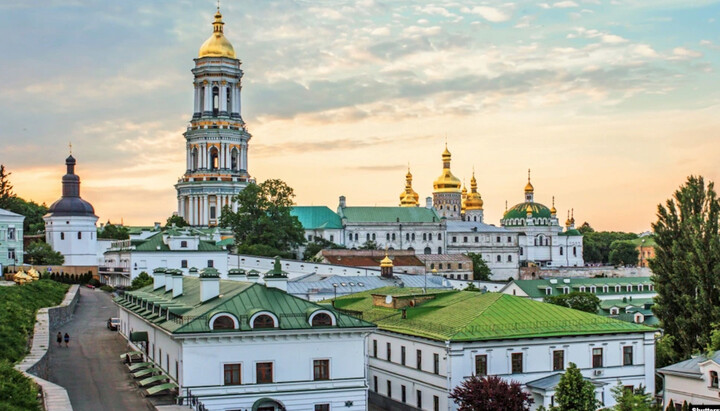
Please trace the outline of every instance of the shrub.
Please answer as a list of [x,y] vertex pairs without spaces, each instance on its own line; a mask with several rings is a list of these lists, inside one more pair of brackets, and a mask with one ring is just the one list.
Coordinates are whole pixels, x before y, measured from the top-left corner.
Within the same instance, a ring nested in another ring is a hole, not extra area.
[[114,288],[111,286],[107,285],[103,285],[103,286],[99,288],[103,291],[108,292],[110,293],[114,291]]

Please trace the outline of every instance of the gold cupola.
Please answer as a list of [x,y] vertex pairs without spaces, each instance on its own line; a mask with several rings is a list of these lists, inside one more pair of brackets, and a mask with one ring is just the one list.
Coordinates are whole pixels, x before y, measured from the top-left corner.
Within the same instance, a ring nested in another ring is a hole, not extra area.
[[568,215],[566,220],[565,225],[568,227],[572,225],[572,222],[570,216],[570,212],[568,209]]
[[451,154],[448,149],[446,144],[444,152],[442,153],[443,167],[443,172],[434,182],[433,186],[434,188],[434,192],[444,192],[461,193],[461,183],[459,179],[453,175],[450,169],[451,159]]
[[473,169],[473,174],[471,180],[471,190],[468,194],[465,203],[465,210],[483,210],[483,205],[484,203],[480,195],[477,190],[477,183]]
[[222,15],[218,9],[214,17],[215,19],[213,23],[213,34],[204,42],[199,51],[198,56],[199,58],[208,57],[219,57],[236,58],[236,54],[232,45],[223,34],[223,27],[224,23],[222,20]]
[[530,169],[528,169],[528,181],[524,189],[525,193],[530,193],[534,192],[534,188],[532,184],[531,185],[530,173]]
[[554,204],[554,195],[552,198],[552,208],[550,210],[551,215],[554,217],[556,216],[557,212],[557,211]]
[[412,185],[412,175],[408,166],[408,171],[406,175],[406,182],[405,189],[400,195],[400,206],[405,207],[415,207],[419,206],[419,197],[418,193],[413,190]]

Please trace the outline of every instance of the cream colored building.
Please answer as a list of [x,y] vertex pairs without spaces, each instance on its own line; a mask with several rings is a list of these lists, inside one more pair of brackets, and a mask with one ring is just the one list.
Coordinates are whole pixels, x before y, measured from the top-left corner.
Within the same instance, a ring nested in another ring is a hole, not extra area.
[[671,399],[674,404],[682,406],[685,401],[689,404],[720,405],[720,390],[718,377],[720,373],[720,351],[708,358],[704,355],[693,358],[659,369],[658,373],[664,377],[663,403],[666,408]]

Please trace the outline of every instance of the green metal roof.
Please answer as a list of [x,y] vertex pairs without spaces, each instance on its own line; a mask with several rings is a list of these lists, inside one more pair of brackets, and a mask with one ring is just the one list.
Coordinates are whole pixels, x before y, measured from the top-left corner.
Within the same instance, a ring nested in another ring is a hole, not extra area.
[[530,338],[575,335],[650,332],[655,330],[644,326],[620,321],[580,311],[519,297],[498,293],[481,293],[461,291],[429,291],[427,295],[434,295],[435,299],[406,308],[407,318],[402,318],[401,310],[374,306],[372,294],[395,295],[422,294],[422,289],[387,287],[337,298],[335,307],[376,323],[380,329],[442,341],[476,341],[506,339]]
[[[174,298],[171,291],[165,292],[164,288],[153,290],[151,285],[135,291],[126,292],[124,296],[117,299],[117,303],[174,334],[189,333],[216,333],[246,331],[250,330],[249,319],[253,312],[270,311],[279,318],[279,329],[312,329],[308,322],[308,313],[327,307],[295,297],[275,288],[268,288],[260,284],[228,280],[220,280],[220,296],[205,302],[200,302],[200,278],[185,276],[183,280],[183,294]],[[164,317],[159,318],[136,305],[125,305],[122,301],[135,297],[162,305],[171,301],[175,303],[169,310],[180,315],[169,320]],[[237,318],[240,326],[238,330],[210,330],[208,321],[215,313],[229,313]],[[373,327],[373,324],[336,312],[337,328]]]
[[568,229],[565,231],[558,234],[561,236],[582,236],[582,233],[578,232],[580,231],[576,229]]
[[133,240],[131,244],[135,246],[135,251],[150,252],[171,252],[175,251],[182,252],[220,252],[227,251],[222,246],[216,245],[213,241],[199,240],[198,249],[196,250],[185,249],[177,250],[171,250],[163,241],[163,232],[159,232],[151,236],[144,240]]
[[[559,290],[566,286],[573,291],[578,291],[580,286],[585,286],[588,293],[590,285],[596,287],[595,295],[613,295],[654,293],[654,290],[649,290],[648,286],[654,284],[649,277],[606,277],[604,278],[570,278],[568,283],[565,283],[566,278],[556,278],[557,282],[555,284],[551,283],[551,279],[527,280],[515,280],[512,282],[519,287],[531,298],[544,298],[546,295],[545,290],[548,286],[553,289],[553,295],[560,294]],[[637,291],[637,284],[644,284],[644,291]],[[615,292],[615,285],[621,285],[621,292]],[[608,292],[603,292],[603,285],[609,286]],[[632,291],[628,292],[625,287],[632,284]]]
[[440,223],[441,219],[434,209],[422,207],[345,207],[340,210],[340,217],[351,223],[360,222],[375,222],[384,223],[388,222],[415,223]]
[[304,229],[308,230],[323,229],[342,229],[342,222],[340,217],[327,206],[295,206],[291,208],[291,215],[297,217]]
[[[527,206],[530,205],[532,209],[532,218],[544,218],[551,219],[551,213],[549,209],[544,205],[539,203],[533,202],[525,202],[517,204],[506,211],[502,219],[523,219],[523,220],[527,218]],[[548,224],[540,224],[536,223],[535,225],[550,225]],[[506,223],[503,225],[512,225],[507,223]]]

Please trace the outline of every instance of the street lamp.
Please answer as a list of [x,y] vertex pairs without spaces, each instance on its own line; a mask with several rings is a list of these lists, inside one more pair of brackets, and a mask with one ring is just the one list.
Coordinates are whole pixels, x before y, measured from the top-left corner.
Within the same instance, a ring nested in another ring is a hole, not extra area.
[[334,288],[334,294],[333,305],[334,307],[335,300],[337,297],[337,290],[338,284],[336,283],[332,283],[332,285]]

